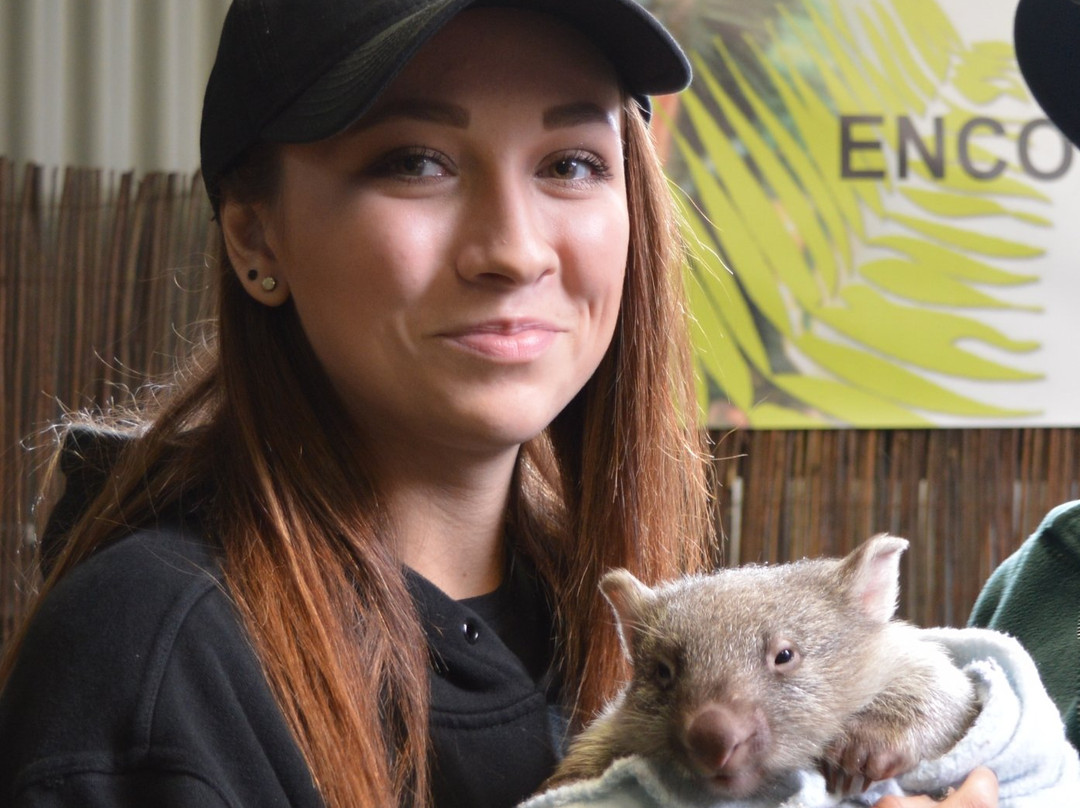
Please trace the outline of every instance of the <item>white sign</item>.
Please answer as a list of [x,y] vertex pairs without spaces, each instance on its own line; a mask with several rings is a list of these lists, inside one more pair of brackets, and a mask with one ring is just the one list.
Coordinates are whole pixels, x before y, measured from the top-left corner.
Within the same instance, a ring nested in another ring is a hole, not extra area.
[[[699,20],[676,31],[693,57],[696,75],[692,89],[662,105],[669,173],[684,190],[683,204],[696,255],[690,270],[702,404],[711,426],[742,425],[758,428],[985,426],[1060,426],[1080,424],[1080,157],[1031,99],[1017,68],[1011,40],[1015,3],[974,0],[762,0],[724,20],[726,4],[697,0]],[[646,4],[663,17],[666,3]]]

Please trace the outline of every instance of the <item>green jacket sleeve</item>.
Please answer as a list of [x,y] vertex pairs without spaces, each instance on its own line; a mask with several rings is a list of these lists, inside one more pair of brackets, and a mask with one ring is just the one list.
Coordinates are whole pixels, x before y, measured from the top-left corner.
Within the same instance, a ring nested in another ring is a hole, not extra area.
[[1062,715],[1070,742],[1080,750],[1080,501],[1072,501],[1054,508],[1018,550],[994,571],[977,600],[969,621],[970,625],[994,629],[1014,636],[1023,644],[1035,661],[1046,688]]

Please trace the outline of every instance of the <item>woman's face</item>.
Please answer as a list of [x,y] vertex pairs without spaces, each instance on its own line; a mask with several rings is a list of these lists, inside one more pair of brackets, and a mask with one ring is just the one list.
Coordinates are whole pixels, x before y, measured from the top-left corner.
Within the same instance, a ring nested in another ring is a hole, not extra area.
[[591,376],[609,345],[616,322],[627,256],[629,227],[623,164],[621,94],[613,69],[576,31],[538,13],[494,9],[463,12],[418,53],[365,117],[347,133],[322,142],[284,146],[280,193],[268,214],[264,241],[274,264],[267,269],[290,293],[310,343],[356,422],[375,441],[392,440],[395,450],[451,445],[457,450],[507,450],[536,435],[560,412]]

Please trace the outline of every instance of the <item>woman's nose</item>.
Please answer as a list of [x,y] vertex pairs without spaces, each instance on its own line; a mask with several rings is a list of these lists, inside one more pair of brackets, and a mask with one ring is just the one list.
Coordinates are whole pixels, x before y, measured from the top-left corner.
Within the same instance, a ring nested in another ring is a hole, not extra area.
[[527,182],[498,181],[486,183],[472,192],[463,216],[462,233],[457,260],[457,273],[467,281],[511,285],[528,284],[558,270],[558,254],[552,241],[557,225],[551,218],[550,201],[538,198]]

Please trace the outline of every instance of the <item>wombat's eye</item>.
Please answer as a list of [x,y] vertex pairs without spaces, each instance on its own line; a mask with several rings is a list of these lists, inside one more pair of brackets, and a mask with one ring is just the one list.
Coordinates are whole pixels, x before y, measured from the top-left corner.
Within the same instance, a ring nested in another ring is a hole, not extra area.
[[769,661],[770,667],[778,673],[789,673],[798,667],[801,657],[797,648],[793,645],[787,642],[777,642],[771,647]]
[[658,687],[665,690],[674,684],[676,672],[674,663],[662,658],[656,660],[653,675],[654,680]]

